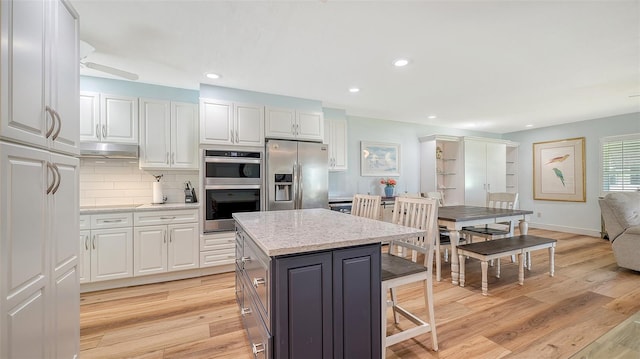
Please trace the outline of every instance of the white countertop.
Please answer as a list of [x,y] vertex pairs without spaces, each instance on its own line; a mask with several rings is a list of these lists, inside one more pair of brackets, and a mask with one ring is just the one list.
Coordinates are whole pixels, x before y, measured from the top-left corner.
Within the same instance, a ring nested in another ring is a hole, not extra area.
[[120,205],[98,206],[80,206],[80,215],[106,213],[129,212],[151,211],[158,210],[169,210],[192,209],[198,209],[200,204],[201,203],[179,203],[149,204],[126,204]]
[[274,256],[299,253],[377,243],[394,239],[402,239],[422,235],[426,235],[426,231],[365,218],[323,209],[305,209],[297,210],[234,213],[233,218],[268,256]]

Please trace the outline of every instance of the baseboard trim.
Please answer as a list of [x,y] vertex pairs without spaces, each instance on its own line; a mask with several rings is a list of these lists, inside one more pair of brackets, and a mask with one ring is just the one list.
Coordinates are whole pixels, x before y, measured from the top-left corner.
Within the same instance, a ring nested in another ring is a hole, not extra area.
[[534,228],[554,231],[568,233],[576,234],[594,237],[600,237],[601,235],[600,230],[594,230],[579,228],[563,226],[555,225],[543,224],[539,223],[529,222],[529,228]]
[[235,264],[227,264],[229,265],[224,265],[180,271],[151,275],[104,281],[89,283],[80,284],[80,293],[126,287],[163,282],[197,277],[228,272],[233,272],[235,269]]

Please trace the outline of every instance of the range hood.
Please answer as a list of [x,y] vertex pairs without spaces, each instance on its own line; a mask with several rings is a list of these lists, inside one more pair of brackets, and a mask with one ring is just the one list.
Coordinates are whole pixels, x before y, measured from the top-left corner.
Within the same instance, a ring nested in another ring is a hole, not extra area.
[[80,151],[80,157],[107,158],[139,158],[138,150],[139,151],[137,144],[122,144],[112,143],[90,142],[81,142],[79,147]]

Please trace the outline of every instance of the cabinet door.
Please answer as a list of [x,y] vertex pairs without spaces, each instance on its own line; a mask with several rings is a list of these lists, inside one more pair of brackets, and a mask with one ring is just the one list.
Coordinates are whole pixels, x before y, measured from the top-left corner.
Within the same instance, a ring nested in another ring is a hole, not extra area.
[[168,252],[168,271],[190,269],[199,267],[199,240],[198,223],[191,224],[171,225],[168,226],[169,237]]
[[167,249],[168,235],[166,226],[145,226],[141,227],[136,227],[134,231],[134,276],[162,273],[167,271]]
[[329,152],[329,171],[342,171],[347,170],[347,124],[345,120],[338,120],[333,119],[329,120],[325,120],[325,138],[328,138]]
[[170,101],[147,99],[140,99],[139,107],[140,111],[140,156],[139,163],[141,168],[149,167],[154,168],[166,168],[170,167],[170,145],[171,137],[170,114]]
[[296,139],[295,130],[296,121],[295,116],[295,111],[290,109],[272,108],[267,107],[265,110],[265,137],[269,138]]
[[48,146],[48,139],[44,136],[53,123],[53,118],[45,114],[45,65],[46,61],[45,50],[45,17],[47,13],[46,1],[14,1],[0,2],[0,24],[2,24],[2,51],[0,51],[0,64],[2,76],[0,76],[1,91],[0,126],[0,136],[44,148]]
[[465,170],[464,174],[465,182],[465,205],[478,206],[486,206],[486,200],[487,185],[486,176],[486,145],[484,142],[468,140],[464,142],[464,156]]
[[47,189],[53,181],[53,173],[48,168],[49,152],[17,145],[0,142],[0,219],[2,234],[0,238],[0,272],[3,278],[0,282],[0,307],[2,319],[0,323],[0,358],[45,358],[45,346],[48,342],[45,337],[45,331],[48,326],[45,303],[49,303],[49,292],[47,288],[51,279],[50,262],[49,236],[47,214],[48,200]]
[[102,141],[118,143],[138,143],[138,100],[134,97],[119,96],[115,95],[101,94],[101,108]]
[[200,104],[200,144],[232,144],[233,116],[233,104],[229,102],[209,99],[201,99]]
[[275,292],[275,317],[274,350],[278,357],[287,358],[333,358],[332,271],[332,256],[330,251],[321,253],[284,258],[275,260],[275,282],[273,287]]
[[198,144],[198,105],[190,103],[171,102],[171,167],[183,169],[199,169]]
[[487,188],[487,192],[506,192],[506,145],[498,143],[486,143],[486,175],[488,187]]
[[296,138],[301,140],[305,140],[322,141],[324,133],[324,122],[322,113],[318,113],[296,112]]
[[116,229],[92,230],[91,233],[92,238],[91,269],[91,281],[97,281],[133,277],[133,237],[132,228],[114,228]]
[[52,358],[77,358],[79,352],[80,324],[80,301],[77,266],[73,266],[59,276],[55,278],[53,293],[53,304],[51,314],[53,316],[52,325],[53,353]]
[[101,137],[100,110],[100,97],[99,93],[91,92],[81,92],[79,101],[80,109],[80,122],[79,126],[80,130],[80,140],[83,141],[95,142],[100,141]]
[[80,240],[79,247],[78,274],[80,284],[90,282],[91,278],[90,276],[91,264],[91,234],[89,230],[81,230],[79,236]]
[[51,3],[53,7],[52,11],[55,21],[51,21],[51,33],[53,40],[51,52],[51,89],[50,100],[51,106],[56,112],[58,123],[55,130],[52,134],[52,149],[71,154],[78,154],[79,136],[79,42],[79,32],[78,15],[68,2],[60,0],[56,0]]
[[379,243],[360,247],[337,250],[333,251],[333,290],[334,358],[379,358],[381,347],[381,286],[381,275],[380,271],[381,261],[381,252]]
[[235,104],[235,137],[234,142],[236,145],[251,146],[264,146],[264,107],[259,105],[243,104]]

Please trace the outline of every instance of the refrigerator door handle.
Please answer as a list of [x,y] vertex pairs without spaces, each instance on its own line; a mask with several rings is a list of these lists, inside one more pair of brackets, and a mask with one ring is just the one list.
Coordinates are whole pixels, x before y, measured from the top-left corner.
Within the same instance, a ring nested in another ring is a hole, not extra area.
[[302,209],[303,202],[302,197],[303,199],[303,189],[302,168],[302,164],[298,164],[298,198],[297,196],[298,202],[298,209]]
[[293,176],[293,209],[298,209],[298,199],[299,195],[298,190],[299,192],[298,185],[298,181],[297,164],[298,163],[294,162],[292,170]]

